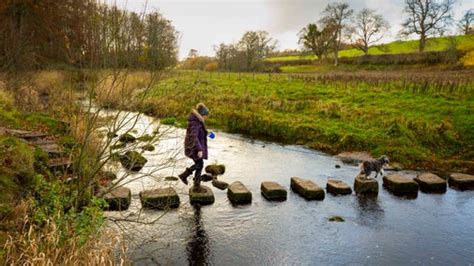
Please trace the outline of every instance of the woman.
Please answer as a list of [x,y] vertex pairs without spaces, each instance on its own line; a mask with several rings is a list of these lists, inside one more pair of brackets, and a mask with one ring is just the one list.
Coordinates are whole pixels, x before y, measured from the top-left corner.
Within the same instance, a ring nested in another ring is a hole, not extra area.
[[208,132],[205,126],[205,121],[209,114],[209,109],[202,103],[200,103],[193,109],[188,117],[187,129],[185,139],[185,155],[194,161],[194,165],[188,168],[178,176],[186,186],[188,183],[187,179],[194,171],[194,189],[198,192],[200,188],[201,174],[204,164],[203,160],[208,159],[207,136]]

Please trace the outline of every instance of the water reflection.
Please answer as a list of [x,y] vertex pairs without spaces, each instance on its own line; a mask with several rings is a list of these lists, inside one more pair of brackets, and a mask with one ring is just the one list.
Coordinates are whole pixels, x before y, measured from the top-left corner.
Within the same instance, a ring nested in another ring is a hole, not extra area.
[[380,224],[384,216],[384,211],[379,204],[377,195],[357,195],[357,206],[355,206],[358,216],[359,223],[360,225],[372,227],[376,225]]
[[193,206],[194,210],[193,224],[194,228],[193,228],[191,237],[187,245],[186,251],[187,253],[187,258],[189,265],[208,265],[209,247],[209,240],[202,221],[201,209],[202,208],[198,205]]

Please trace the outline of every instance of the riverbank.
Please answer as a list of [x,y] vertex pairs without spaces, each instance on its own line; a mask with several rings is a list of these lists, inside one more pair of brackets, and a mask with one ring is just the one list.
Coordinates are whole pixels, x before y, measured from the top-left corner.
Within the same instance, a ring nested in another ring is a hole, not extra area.
[[451,72],[423,73],[378,72],[344,73],[313,76],[308,75],[298,76],[255,74],[180,72],[163,80],[147,92],[147,98],[132,107],[136,110],[162,118],[175,117],[179,123],[184,124],[188,111],[197,102],[205,102],[213,111],[208,122],[209,126],[233,133],[238,133],[255,138],[276,141],[289,144],[302,144],[311,148],[335,154],[344,151],[356,150],[369,152],[375,157],[385,154],[394,162],[401,163],[405,168],[473,171],[474,121],[474,97],[472,71]]

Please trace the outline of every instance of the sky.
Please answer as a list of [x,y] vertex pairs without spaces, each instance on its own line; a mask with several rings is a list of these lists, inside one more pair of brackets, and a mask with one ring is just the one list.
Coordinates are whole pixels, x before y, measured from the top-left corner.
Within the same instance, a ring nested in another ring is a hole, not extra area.
[[[179,56],[181,60],[186,57],[190,49],[196,49],[199,55],[214,56],[214,47],[222,42],[227,43],[237,42],[246,31],[253,30],[266,30],[272,37],[278,41],[277,49],[282,50],[299,48],[297,34],[306,24],[319,21],[322,11],[328,3],[337,1],[319,0],[190,0],[105,0],[110,3],[114,3],[121,8],[137,12],[143,12],[158,11],[171,21],[180,34],[179,44],[180,48]],[[355,12],[367,7],[374,9],[385,17],[391,26],[390,30],[381,41],[382,43],[392,41],[398,38],[397,34],[403,19],[402,13],[404,0],[351,0],[347,2]],[[454,9],[454,16],[457,20],[469,9],[474,7],[474,0],[458,0]]]

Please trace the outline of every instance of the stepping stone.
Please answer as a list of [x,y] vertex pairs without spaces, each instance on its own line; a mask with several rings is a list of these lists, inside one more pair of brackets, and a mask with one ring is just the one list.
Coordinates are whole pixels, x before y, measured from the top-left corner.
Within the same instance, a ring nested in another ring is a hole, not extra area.
[[214,203],[215,200],[214,195],[212,191],[209,187],[202,185],[200,186],[202,190],[198,191],[194,191],[194,187],[189,188],[189,193],[190,203],[193,204],[208,205]]
[[383,179],[383,184],[385,188],[386,188],[394,194],[398,196],[412,196],[416,197],[418,192],[419,187],[417,182],[410,178],[396,174],[391,174],[393,175],[384,176]]
[[123,187],[117,187],[112,190],[103,196],[104,200],[108,203],[109,207],[108,206],[107,210],[114,211],[120,211],[128,209],[130,205],[131,201],[131,191],[129,188]]
[[421,191],[427,193],[445,193],[447,189],[447,184],[445,180],[434,174],[430,173],[422,173],[417,175],[417,177],[413,180],[417,182],[419,186]]
[[234,204],[247,204],[251,203],[252,199],[252,195],[250,191],[239,181],[235,181],[229,186],[227,191],[227,195],[230,201]]
[[285,201],[287,198],[287,193],[286,189],[282,187],[282,186],[275,182],[262,182],[261,185],[261,193],[267,200],[276,201]]
[[139,152],[135,151],[127,151],[124,155],[120,156],[120,161],[123,167],[131,171],[137,172],[141,170],[148,161],[146,158],[142,156]]
[[143,191],[139,193],[141,203],[144,208],[153,208],[162,210],[166,210],[171,208],[175,208],[179,207],[180,201],[177,193],[174,188],[170,187],[166,188],[160,188],[151,190]]
[[358,176],[357,176],[354,181],[354,191],[358,194],[363,194],[378,195],[379,187],[377,180],[370,178],[365,178]]
[[322,200],[325,198],[325,194],[324,190],[315,183],[309,180],[304,179],[297,177],[292,177],[291,180],[291,189],[304,198],[308,200]]
[[225,172],[225,166],[221,164],[213,164],[205,167],[206,174],[207,173],[213,175],[211,176],[223,175]]
[[467,190],[474,190],[474,175],[463,174],[461,173],[454,173],[452,174],[451,174],[448,181],[450,186],[454,188],[462,191]]
[[327,192],[328,192],[334,195],[347,195],[352,193],[352,190],[349,185],[342,181],[333,179],[329,179],[327,183],[327,187],[326,188]]

